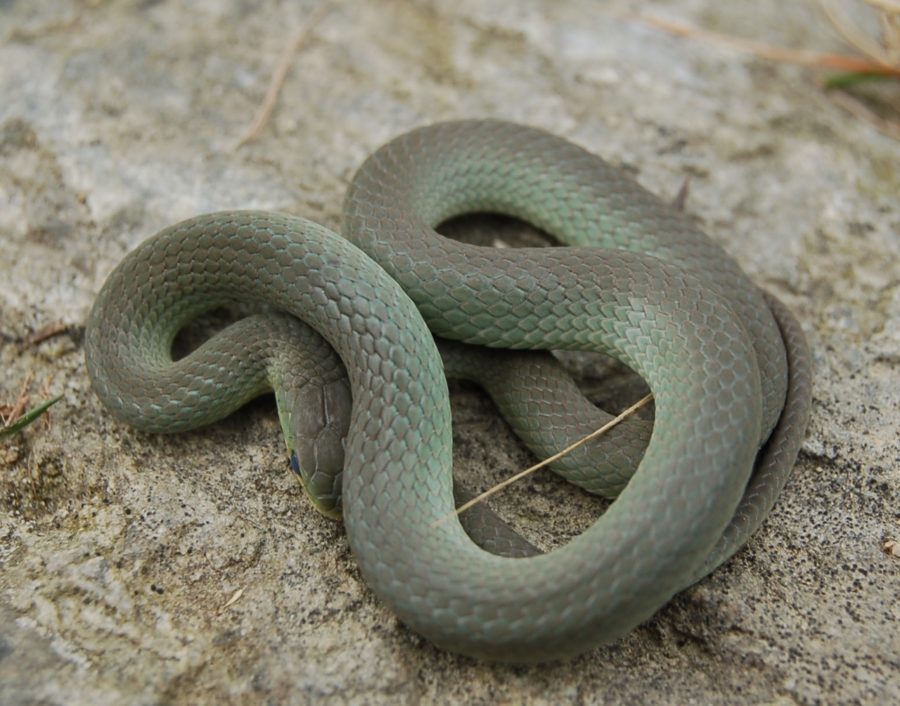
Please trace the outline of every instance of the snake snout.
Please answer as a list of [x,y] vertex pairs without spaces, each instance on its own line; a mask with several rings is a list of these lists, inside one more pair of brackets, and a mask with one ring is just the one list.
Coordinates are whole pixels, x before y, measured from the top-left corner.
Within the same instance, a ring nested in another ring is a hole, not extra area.
[[344,379],[321,384],[310,382],[300,388],[277,395],[279,402],[279,410],[290,455],[291,466],[309,498],[318,511],[331,518],[341,518],[341,481],[345,454],[344,449],[346,436],[349,428],[351,404],[348,384]]

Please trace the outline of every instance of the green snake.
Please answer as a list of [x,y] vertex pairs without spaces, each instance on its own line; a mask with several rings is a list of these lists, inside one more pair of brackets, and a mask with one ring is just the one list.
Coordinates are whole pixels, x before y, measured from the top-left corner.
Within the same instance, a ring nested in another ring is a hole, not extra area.
[[[421,128],[395,139],[368,158],[353,179],[344,202],[343,237],[302,218],[272,212],[234,211],[200,216],[169,227],[131,252],[109,276],[89,316],[84,344],[92,386],[115,417],[144,430],[169,433],[216,421],[259,394],[273,389],[291,461],[313,503],[325,514],[343,516],[350,546],[368,585],[408,626],[447,650],[490,660],[533,662],[565,658],[620,637],[737,551],[767,515],[793,467],[806,428],[811,392],[809,355],[800,325],[780,303],[754,286],[731,259],[683,216],[595,156],[561,138],[535,129],[497,121],[459,121]],[[558,449],[603,415],[579,395],[543,349],[598,351],[618,359],[643,377],[655,396],[653,431],[637,422],[556,469],[585,487],[618,498],[590,528],[561,548],[542,554],[481,512],[465,527],[457,520],[438,522],[454,511],[450,407],[445,373],[481,380],[526,443],[541,455]],[[501,213],[530,222],[566,245],[554,248],[485,248],[439,236],[434,227],[457,215],[474,212]],[[172,339],[201,313],[229,302],[255,302],[265,309],[239,321],[183,358],[172,361]]]

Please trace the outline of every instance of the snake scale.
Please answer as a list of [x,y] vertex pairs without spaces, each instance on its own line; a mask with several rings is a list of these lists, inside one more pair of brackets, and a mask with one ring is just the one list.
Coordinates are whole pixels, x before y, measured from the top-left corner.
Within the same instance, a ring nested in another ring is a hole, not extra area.
[[[445,649],[488,660],[535,662],[569,657],[622,636],[738,550],[769,512],[796,459],[809,415],[811,388],[809,356],[802,330],[782,304],[753,285],[735,263],[687,219],[597,157],[561,138],[533,128],[495,121],[459,121],[419,128],[388,143],[368,158],[352,180],[344,205],[343,237],[302,218],[272,212],[234,211],[200,216],[169,227],[131,252],[107,279],[89,317],[85,342],[87,365],[95,390],[114,416],[145,430],[169,433],[216,421],[251,398],[273,388],[292,464],[313,502],[324,514],[343,515],[350,546],[369,587],[410,627]],[[454,509],[450,410],[445,372],[465,376],[468,357],[520,436],[539,453],[553,451],[585,430],[566,428],[566,409],[598,414],[555,370],[547,349],[598,351],[614,357],[641,375],[655,394],[653,434],[638,422],[556,469],[588,489],[619,497],[589,529],[549,554],[537,552],[503,529],[496,549],[455,520],[435,524]],[[564,243],[566,247],[497,249],[468,245],[442,237],[433,228],[453,216],[491,211],[528,221]],[[175,362],[170,351],[177,332],[205,311],[228,302],[257,302],[267,309],[240,321]]]

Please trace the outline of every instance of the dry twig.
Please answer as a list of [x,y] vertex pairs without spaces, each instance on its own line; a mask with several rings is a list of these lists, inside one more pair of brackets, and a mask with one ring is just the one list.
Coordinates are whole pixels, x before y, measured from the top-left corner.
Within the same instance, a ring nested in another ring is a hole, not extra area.
[[58,321],[42,327],[28,335],[23,340],[23,344],[27,347],[31,347],[51,338],[67,332],[70,329],[68,325],[61,321]]

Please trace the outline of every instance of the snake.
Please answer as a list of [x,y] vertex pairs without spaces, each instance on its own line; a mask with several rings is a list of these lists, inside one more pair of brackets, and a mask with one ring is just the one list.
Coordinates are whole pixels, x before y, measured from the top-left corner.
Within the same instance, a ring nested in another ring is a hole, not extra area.
[[[647,191],[616,167],[566,139],[533,127],[495,120],[464,120],[428,125],[399,136],[372,153],[353,176],[344,200],[341,235],[296,215],[266,211],[228,211],[198,216],[168,227],[127,254],[103,284],[86,322],[85,356],[93,388],[113,417],[148,432],[177,432],[215,422],[262,393],[273,391],[291,464],[313,504],[325,515],[343,518],[349,545],[367,586],[405,625],[442,649],[489,661],[529,663],[563,660],[626,635],[738,551],[762,523],[790,475],[805,434],[811,406],[811,362],[802,327],[784,305],[750,281],[737,264],[687,216]],[[602,414],[559,369],[553,350],[594,351],[613,357],[643,378],[654,396],[653,422],[638,422],[556,470],[586,488],[616,498],[589,528],[564,545],[544,553],[482,511],[471,523],[454,516],[453,447],[447,376],[467,377],[484,385],[525,443],[539,455],[582,433],[576,422]],[[557,247],[494,248],[447,239],[435,229],[453,217],[471,213],[499,213],[533,224],[560,243]],[[180,330],[206,312],[226,304],[256,308],[182,358],[171,349]]]

